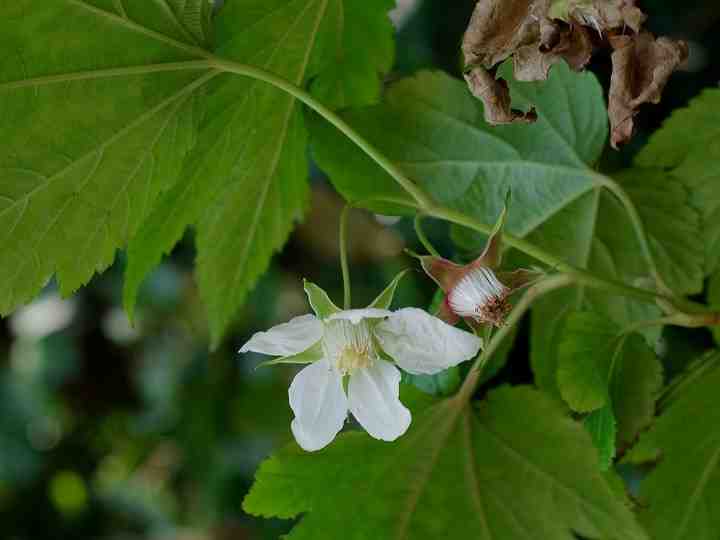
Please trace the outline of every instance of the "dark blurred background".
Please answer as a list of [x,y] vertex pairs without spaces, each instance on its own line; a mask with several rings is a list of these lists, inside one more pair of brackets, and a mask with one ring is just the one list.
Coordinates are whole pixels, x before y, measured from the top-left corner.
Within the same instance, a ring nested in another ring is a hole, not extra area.
[[[295,371],[291,366],[255,369],[260,357],[235,354],[240,345],[254,332],[308,311],[302,288],[303,276],[321,285],[339,302],[342,295],[337,248],[337,220],[342,204],[319,172],[315,169],[311,173],[314,192],[312,210],[250,296],[226,342],[217,352],[208,353],[207,324],[192,276],[193,254],[191,233],[150,278],[141,292],[138,326],[131,329],[121,308],[123,254],[114,266],[69,300],[60,299],[52,283],[34,303],[0,322],[0,538],[11,540],[74,539],[231,540],[276,538],[292,526],[291,522],[257,520],[242,513],[241,503],[261,459],[290,439],[287,387]],[[703,88],[719,85],[720,64],[711,60],[720,50],[720,6],[716,0],[645,0],[639,3],[651,16],[648,26],[653,32],[690,40],[692,57],[683,71],[672,78],[661,105],[644,108],[638,120],[640,131],[634,142],[620,153],[607,152],[605,168],[621,166],[673,109],[684,105]],[[438,68],[460,75],[459,43],[475,2],[471,0],[401,0],[393,16],[397,29],[397,65],[388,82],[422,68]],[[357,212],[350,223],[354,304],[363,307],[399,270],[413,265],[401,252],[404,247],[420,250],[408,222]],[[661,350],[671,373],[711,343],[707,331],[666,331]],[[530,382],[526,329],[522,326],[507,365],[490,384]],[[397,304],[424,305],[430,302],[434,289],[417,271],[402,281]],[[443,225],[428,225],[430,238],[447,256],[453,253]],[[609,77],[609,57],[599,56],[592,67],[607,87]]]

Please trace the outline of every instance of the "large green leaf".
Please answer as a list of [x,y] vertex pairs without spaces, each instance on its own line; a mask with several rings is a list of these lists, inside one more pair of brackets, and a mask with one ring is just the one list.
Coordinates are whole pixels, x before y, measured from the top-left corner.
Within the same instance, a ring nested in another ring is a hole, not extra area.
[[[212,3],[205,0],[121,1],[48,0],[41,3],[19,0],[0,5],[0,29],[4,53],[0,62],[0,239],[0,313],[7,313],[30,298],[56,273],[63,293],[70,293],[112,262],[116,250],[132,238],[125,300],[131,315],[138,284],[192,223],[198,223],[199,277],[202,295],[208,305],[215,343],[274,251],[280,247],[308,202],[306,140],[302,116],[293,98],[267,85],[209,68],[214,55],[263,67],[302,86],[314,77],[320,96],[333,104],[363,104],[378,95],[381,73],[392,61],[392,35],[386,13],[389,1],[331,0],[239,0],[228,3],[218,16],[217,49],[209,51]],[[345,18],[362,16],[362,32]],[[337,81],[337,88],[321,81],[330,78]]]
[[667,169],[673,177],[681,179],[691,191],[691,202],[701,212],[702,218],[701,236],[704,240],[706,261],[705,270],[707,275],[714,272],[720,264],[720,89],[705,90],[706,91],[691,102],[688,108],[677,110],[672,116],[651,138],[649,143],[636,158],[636,163],[645,167],[661,167]]
[[379,442],[360,432],[341,435],[329,448],[317,453],[305,453],[293,443],[262,464],[254,486],[244,502],[244,509],[251,514],[272,517],[290,518],[305,514],[287,538],[295,540],[333,538],[418,540],[443,538],[568,540],[575,533],[589,539],[640,539],[646,537],[622,499],[617,497],[601,474],[588,434],[556,404],[538,392],[525,387],[504,388],[491,392],[487,400],[475,408],[452,400],[440,400],[413,394],[413,423],[407,434],[393,444]]
[[[424,72],[395,84],[388,93],[384,104],[350,111],[345,115],[346,120],[400,166],[407,175],[422,185],[437,201],[491,223],[503,208],[508,189],[512,190],[513,210],[508,217],[508,231],[518,234],[527,234],[555,213],[593,187],[594,172],[587,166],[599,158],[607,133],[606,121],[601,88],[593,76],[572,74],[566,66],[556,66],[547,84],[516,83],[512,86],[515,103],[537,106],[541,117],[534,125],[489,127],[483,120],[482,105],[468,91],[464,83],[439,72]],[[337,188],[347,199],[378,210],[388,209],[387,205],[367,203],[367,199],[382,196],[407,197],[383,171],[352,145],[322,123],[313,123],[314,154]]]
[[640,446],[647,449],[656,448],[663,456],[656,468],[642,482],[640,492],[642,502],[640,518],[647,526],[652,538],[658,540],[715,540],[720,529],[720,409],[717,405],[717,399],[720,392],[720,371],[716,353],[714,360],[705,360],[713,369],[704,369],[701,378],[694,378],[692,384],[684,387],[682,392],[676,395],[651,430],[642,436]]
[[[186,152],[194,143],[198,90],[216,74],[208,69],[179,69],[177,63],[199,59],[198,53],[186,39],[172,13],[148,2],[125,2],[126,9],[135,19],[76,0],[45,0],[41,4],[28,0],[0,3],[0,32],[3,52],[0,62],[0,231],[0,313],[6,314],[32,297],[56,272],[62,293],[69,294],[111,263],[116,249],[134,234],[161,192],[176,178]],[[137,74],[107,71],[139,65]]]
[[205,0],[122,1],[47,0],[42,3],[20,0],[0,5],[0,28],[4,53],[0,62],[0,232],[0,313],[7,313],[30,298],[56,273],[63,293],[70,293],[112,262],[116,249],[130,242],[125,301],[131,316],[140,281],[175,244],[189,224],[198,223],[199,284],[210,313],[213,340],[216,344],[234,313],[308,204],[306,137],[302,116],[294,99],[271,86],[208,67],[215,56],[259,66],[301,85],[314,78],[318,95],[332,104],[366,104],[379,94],[380,76],[392,60],[392,35],[387,13],[389,0],[376,0],[370,5],[359,0],[240,0],[229,2],[217,17],[217,47],[210,51],[212,3]]

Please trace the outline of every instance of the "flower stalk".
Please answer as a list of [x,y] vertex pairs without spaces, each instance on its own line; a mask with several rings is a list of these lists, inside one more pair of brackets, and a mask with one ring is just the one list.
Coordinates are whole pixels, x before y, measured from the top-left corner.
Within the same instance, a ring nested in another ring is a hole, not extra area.
[[343,286],[343,308],[346,310],[351,308],[351,285],[349,267],[347,245],[347,224],[349,212],[352,207],[346,204],[340,215],[339,228],[339,248]]

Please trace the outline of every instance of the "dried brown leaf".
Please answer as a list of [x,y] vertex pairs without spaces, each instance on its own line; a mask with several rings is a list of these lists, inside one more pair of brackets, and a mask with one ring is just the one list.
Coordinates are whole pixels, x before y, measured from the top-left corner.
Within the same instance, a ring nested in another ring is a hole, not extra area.
[[614,51],[612,55],[613,70],[609,98],[609,114],[611,125],[611,143],[614,148],[632,138],[634,124],[634,117],[643,103],[659,103],[664,88],[670,76],[688,56],[688,47],[686,43],[663,37],[657,39],[650,33],[644,32],[633,36],[616,36],[609,38]]
[[508,85],[503,79],[496,80],[492,73],[481,67],[474,67],[464,75],[472,94],[484,103],[484,117],[486,122],[493,125],[520,122],[528,123],[536,121],[537,117],[534,109],[524,112],[511,109],[511,100]]
[[611,30],[621,30],[626,27],[631,29],[638,34],[647,17],[635,4],[635,0],[561,0],[555,2],[551,8],[552,15],[568,22],[574,21],[594,29],[602,35]]
[[513,57],[515,78],[520,81],[531,81],[546,80],[551,66],[564,59],[573,70],[580,71],[589,63],[593,52],[593,44],[588,32],[584,27],[575,24],[567,25],[561,23],[551,25],[553,30],[544,32],[542,40],[539,45],[534,44],[519,48]]
[[476,6],[463,39],[462,47],[466,66],[471,67],[480,65],[489,69],[511,56],[521,46],[538,41],[540,32],[539,23],[539,16],[544,17],[549,7],[549,0],[480,0]]

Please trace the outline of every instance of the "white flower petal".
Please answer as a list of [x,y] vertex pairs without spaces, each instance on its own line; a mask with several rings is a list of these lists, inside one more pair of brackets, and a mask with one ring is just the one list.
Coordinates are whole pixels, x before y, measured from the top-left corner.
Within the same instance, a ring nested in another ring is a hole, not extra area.
[[322,359],[302,369],[294,378],[289,389],[289,401],[296,418],[291,423],[292,431],[299,445],[306,451],[316,451],[330,443],[342,428],[347,416],[348,402],[342,383],[342,378],[338,371],[332,368],[327,359]]
[[305,351],[320,340],[323,335],[323,323],[313,315],[309,314],[294,318],[288,322],[275,326],[267,331],[254,334],[248,342],[243,345],[239,352],[244,353],[249,351],[276,356],[285,356],[298,354]]
[[401,375],[398,369],[390,363],[378,358],[370,368],[355,370],[350,376],[348,388],[350,411],[366,431],[374,438],[387,441],[393,441],[405,433],[411,423],[411,415],[409,411],[399,400],[399,386]]
[[348,320],[354,324],[357,324],[364,319],[373,318],[384,318],[389,316],[393,313],[389,310],[374,308],[366,308],[364,309],[358,309],[344,310],[331,315],[325,320],[334,320],[341,319]]
[[482,342],[478,337],[470,333],[453,327],[417,308],[404,308],[394,313],[386,320],[375,327],[375,334],[383,350],[393,358],[402,369],[413,374],[434,374],[472,358],[479,352]]

